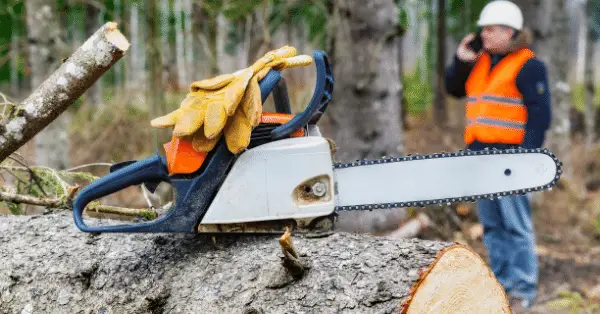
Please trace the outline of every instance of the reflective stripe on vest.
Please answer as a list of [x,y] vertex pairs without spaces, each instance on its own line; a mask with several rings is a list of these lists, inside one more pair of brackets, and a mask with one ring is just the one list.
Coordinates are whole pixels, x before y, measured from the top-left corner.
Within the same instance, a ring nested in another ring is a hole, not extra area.
[[475,141],[486,143],[521,144],[524,138],[527,121],[527,110],[523,102],[522,96],[516,86],[516,77],[522,67],[534,54],[528,49],[521,49],[506,56],[490,71],[491,59],[488,53],[483,53],[476,63],[465,85],[467,93],[466,123],[464,138],[466,144],[470,144]]

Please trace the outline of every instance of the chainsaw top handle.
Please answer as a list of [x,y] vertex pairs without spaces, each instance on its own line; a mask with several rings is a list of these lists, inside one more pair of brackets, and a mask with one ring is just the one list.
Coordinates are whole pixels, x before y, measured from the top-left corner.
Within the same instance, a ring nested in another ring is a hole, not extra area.
[[313,59],[316,69],[316,84],[312,99],[304,111],[296,115],[289,121],[271,131],[271,140],[277,140],[289,137],[294,132],[308,124],[316,124],[324,112],[328,104],[332,97],[334,80],[333,73],[327,57],[324,51],[316,49],[313,53]]
[[[150,157],[137,161],[126,161],[111,166],[110,173],[90,183],[78,193],[73,203],[73,213],[76,226],[84,232],[195,232],[198,224],[208,209],[214,196],[222,183],[235,159],[235,155],[228,150],[224,140],[220,140],[216,147],[209,153],[203,166],[194,173],[187,175],[169,175],[166,158],[157,153]],[[131,186],[143,184],[153,193],[160,182],[166,182],[172,185],[176,192],[176,204],[164,216],[152,221],[133,224],[101,226],[87,226],[83,219],[83,213],[86,206],[92,201],[111,194]],[[296,115],[288,122],[274,129],[270,134],[273,140],[289,137],[294,132],[308,124],[315,123],[323,112],[331,97],[333,85],[333,76],[328,62],[325,53],[317,50],[313,53],[317,74],[316,88],[310,103],[304,111]],[[273,90],[279,87],[282,76],[278,71],[272,70],[260,81],[261,96],[263,103]]]

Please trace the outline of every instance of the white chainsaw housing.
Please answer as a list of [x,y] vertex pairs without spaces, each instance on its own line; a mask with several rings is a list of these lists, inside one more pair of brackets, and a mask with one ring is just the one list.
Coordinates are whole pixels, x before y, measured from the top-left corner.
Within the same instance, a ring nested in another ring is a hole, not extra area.
[[[235,162],[202,220],[201,224],[216,224],[239,223],[285,219],[295,219],[312,218],[331,214],[335,208],[332,158],[327,140],[319,136],[307,136],[280,140],[252,148],[241,154]],[[310,189],[317,183],[320,189],[318,195],[313,194]]]

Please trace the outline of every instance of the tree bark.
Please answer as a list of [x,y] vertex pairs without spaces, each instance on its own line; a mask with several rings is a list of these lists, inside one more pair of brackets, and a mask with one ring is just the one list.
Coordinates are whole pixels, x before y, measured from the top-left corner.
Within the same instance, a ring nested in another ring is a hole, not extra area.
[[434,105],[435,103],[434,115],[437,126],[442,127],[447,123],[447,111],[445,87],[444,77],[445,79],[446,53],[446,0],[438,0],[437,33],[437,60],[436,64],[437,72],[436,70],[435,98]]
[[[92,34],[99,28],[102,26],[103,16],[104,12],[94,4],[87,4],[86,7],[86,12],[85,31],[88,36]],[[102,77],[100,77],[86,92],[88,98],[87,101],[97,112],[98,114],[104,109],[103,102]]]
[[11,20],[12,26],[11,38],[10,49],[10,73],[11,89],[12,97],[18,98],[20,94],[19,69],[18,70],[19,63],[18,63],[21,52],[19,41],[20,36],[19,32],[21,27],[18,19],[16,16],[12,16]]
[[551,1],[554,5],[552,12],[551,36],[550,49],[551,52],[548,64],[548,71],[550,83],[553,113],[552,111],[552,125],[548,133],[548,142],[549,146],[564,164],[564,177],[571,177],[572,167],[570,163],[571,126],[570,120],[571,96],[572,90],[568,81],[569,61],[569,45],[564,45],[570,40],[570,29],[568,15],[565,0]]
[[428,313],[433,312],[510,313],[504,291],[482,259],[468,248],[459,244],[338,233],[324,238],[309,238],[293,235],[292,243],[305,272],[294,278],[282,264],[282,250],[276,236],[222,236],[216,238],[216,246],[208,237],[183,234],[90,234],[81,232],[74,226],[70,213],[62,212],[39,217],[11,216],[0,219],[0,257],[4,262],[0,264],[0,313],[16,313],[24,310],[37,313],[232,313]]
[[[115,65],[115,81],[114,83],[116,87],[116,91],[121,92],[123,91],[124,83],[123,85],[124,78],[123,74],[124,72],[124,63],[119,63]],[[121,24],[123,19],[123,13],[124,11],[122,7],[121,0],[114,0],[114,20],[117,24]]]
[[335,29],[332,38],[330,55],[335,81],[333,99],[327,110],[331,123],[333,139],[338,147],[336,155],[337,159],[349,161],[366,158],[376,158],[399,154],[403,148],[400,114],[400,96],[401,87],[398,68],[398,46],[396,42],[398,23],[397,7],[392,0],[381,0],[357,3],[346,0],[334,0],[332,21]]
[[57,70],[42,83],[37,85],[37,89],[16,108],[6,121],[0,124],[0,161],[2,161],[55,120],[103,74],[124,55],[129,46],[126,38],[118,31],[116,23],[109,22],[98,30]]
[[[58,62],[58,47],[61,36],[61,27],[59,21],[56,1],[46,0],[32,0],[25,3],[26,10],[29,53],[29,64],[31,68],[31,83],[34,88],[38,86],[46,79]],[[34,137],[35,149],[35,161],[38,165],[61,169],[68,167],[68,141],[66,130],[68,123],[68,115],[61,115]]]
[[184,41],[185,41],[183,19],[182,17],[183,13],[183,0],[175,0],[174,3],[175,25],[176,43],[176,63],[178,79],[178,84],[179,88],[187,89],[186,85],[192,82],[187,82],[185,50]]
[[197,52],[194,49],[194,38],[192,35],[192,0],[184,0],[183,5],[184,16],[183,21],[184,25],[185,59],[186,76],[185,81],[186,86],[190,84],[198,78],[197,74],[193,71],[194,67],[194,60]]
[[585,56],[584,60],[585,66],[585,71],[584,75],[585,79],[585,113],[586,135],[586,148],[590,149],[596,137],[595,127],[595,119],[594,115],[595,111],[595,90],[593,66],[594,60],[594,44],[592,38],[592,31],[588,24],[589,21],[587,12],[593,9],[590,1],[586,0],[581,5],[582,17],[585,22],[585,38],[586,43],[585,48]]
[[[146,27],[147,31],[146,46],[146,51],[148,62],[149,72],[147,86],[148,86],[146,94],[147,103],[150,108],[150,113],[152,117],[158,117],[167,114],[166,101],[164,94],[165,87],[163,83],[162,61],[163,63],[160,24],[160,19],[155,18],[159,15],[160,10],[155,0],[146,1]],[[152,129],[153,142],[155,151],[161,149],[163,143],[169,142],[171,135],[166,130],[162,130]]]
[[[342,161],[398,155],[403,152],[401,109],[401,85],[398,61],[398,45],[396,41],[399,22],[396,4],[391,0],[381,0],[358,3],[346,0],[334,0],[331,9],[332,39],[328,53],[334,74],[335,84],[331,103],[327,109],[326,115],[329,125],[323,131],[324,135],[333,139],[337,147],[335,158]],[[404,208],[374,212],[344,212],[340,216],[342,228],[348,231],[380,232],[399,225],[407,214]]]

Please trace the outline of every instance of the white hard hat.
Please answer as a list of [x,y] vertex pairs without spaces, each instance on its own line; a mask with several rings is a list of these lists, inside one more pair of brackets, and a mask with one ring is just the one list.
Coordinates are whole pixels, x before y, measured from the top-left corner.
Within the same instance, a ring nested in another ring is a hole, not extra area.
[[504,0],[496,0],[487,4],[483,9],[477,23],[478,26],[493,25],[503,25],[511,27],[518,30],[521,30],[523,26],[523,16],[519,7],[512,2]]

